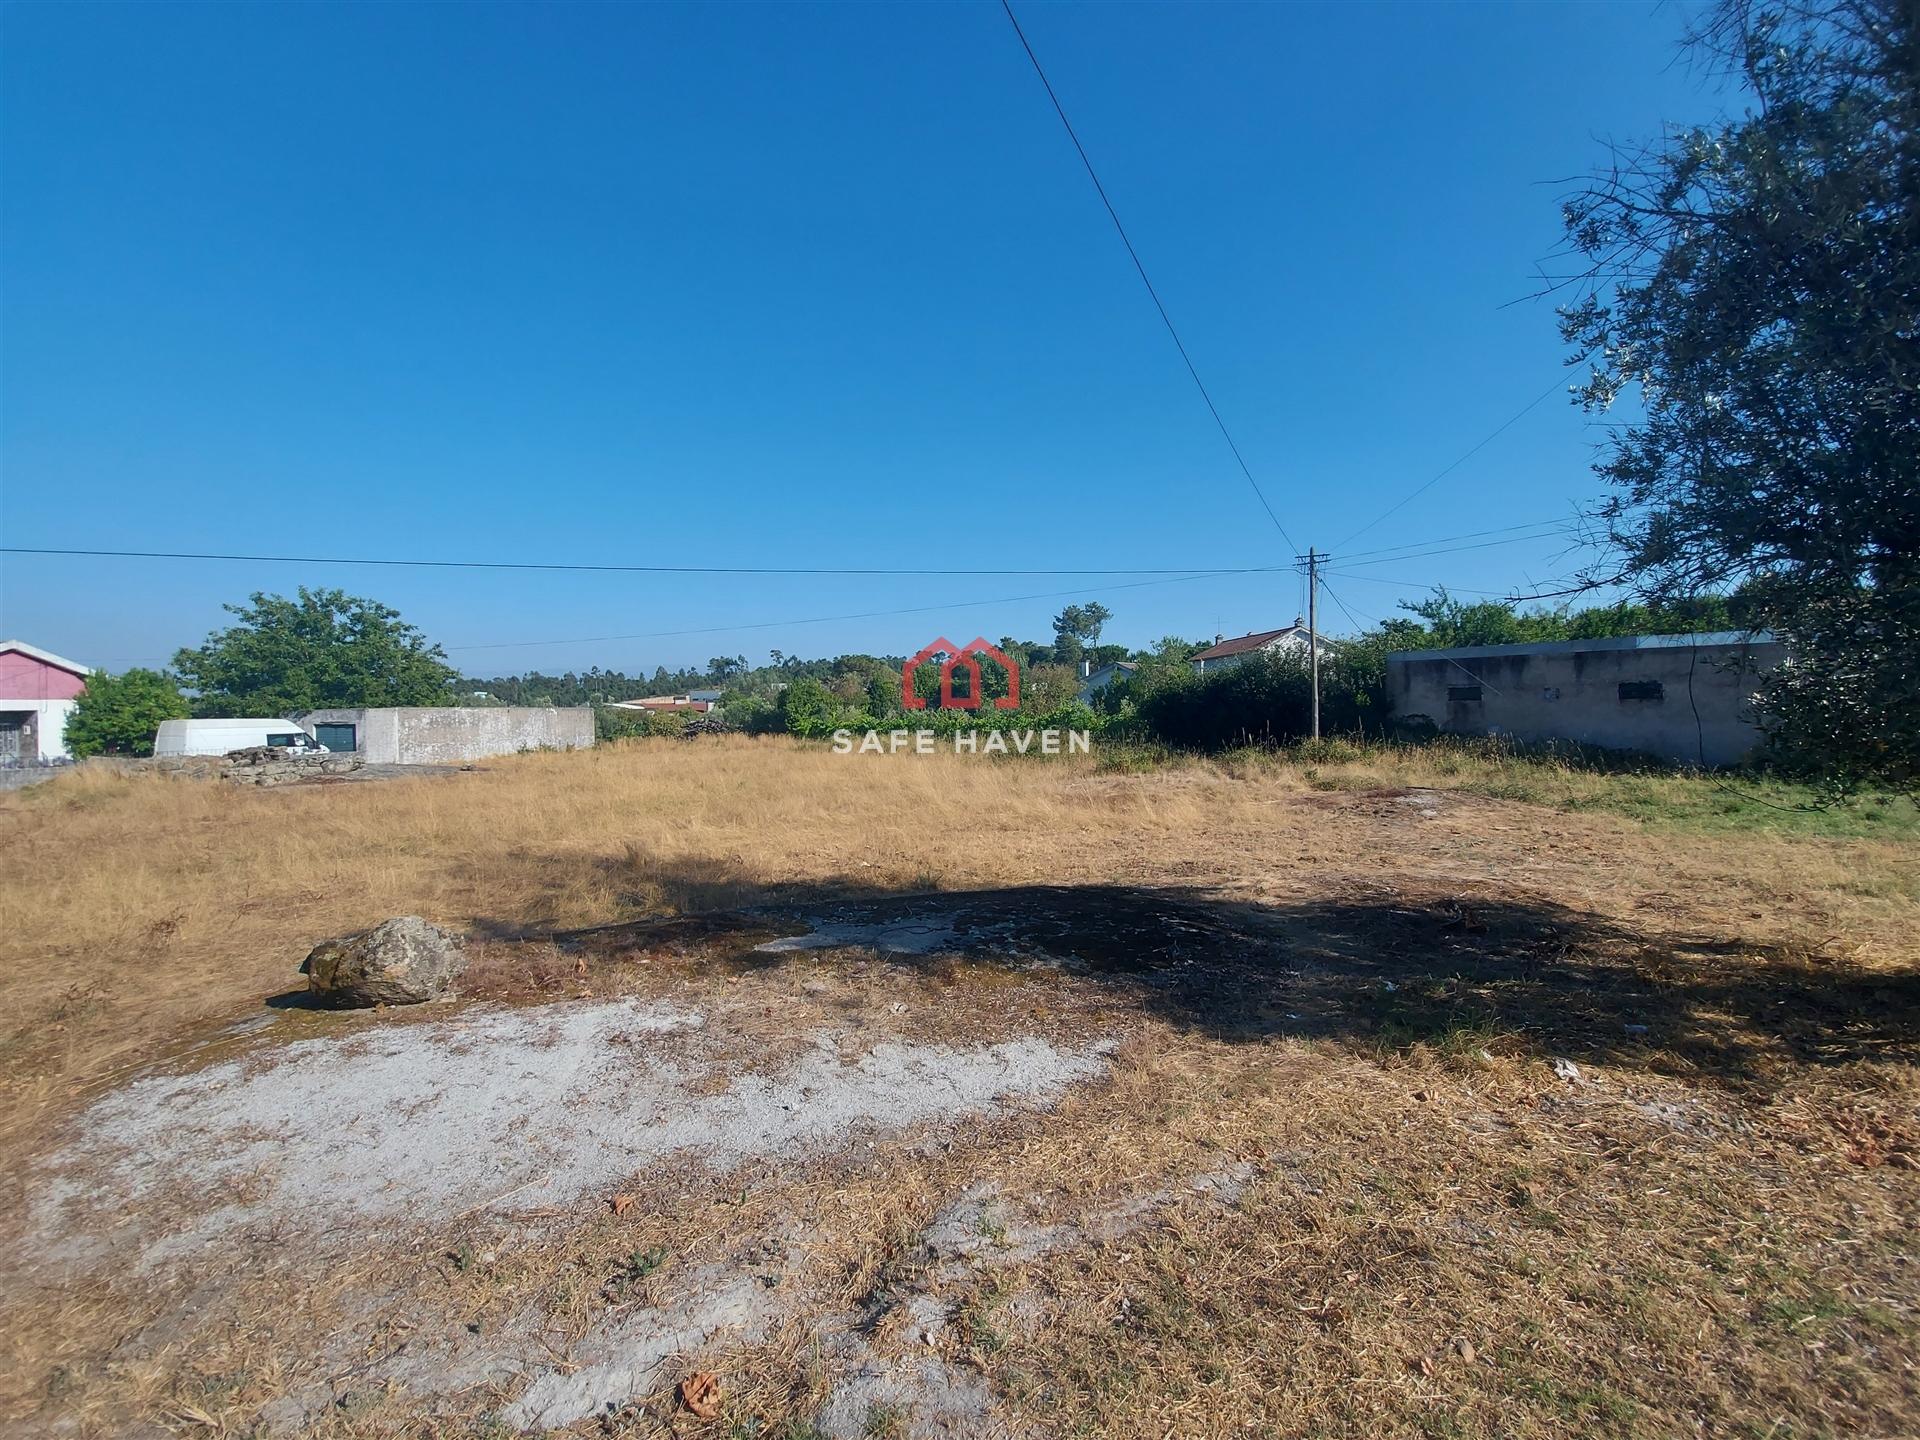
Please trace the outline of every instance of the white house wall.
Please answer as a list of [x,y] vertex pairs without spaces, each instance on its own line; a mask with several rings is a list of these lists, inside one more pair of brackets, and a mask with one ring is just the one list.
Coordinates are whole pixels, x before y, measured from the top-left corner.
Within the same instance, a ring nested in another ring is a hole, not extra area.
[[37,715],[38,757],[43,760],[71,759],[65,740],[66,723],[76,707],[76,699],[29,700],[28,699],[0,699],[0,710],[19,712],[30,711]]

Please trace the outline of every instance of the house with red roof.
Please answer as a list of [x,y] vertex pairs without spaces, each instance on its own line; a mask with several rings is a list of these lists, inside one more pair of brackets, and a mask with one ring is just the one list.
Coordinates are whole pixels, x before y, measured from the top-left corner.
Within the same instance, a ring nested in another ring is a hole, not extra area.
[[[1309,634],[1302,617],[1297,617],[1293,625],[1263,632],[1252,632],[1234,639],[1216,634],[1215,644],[1189,657],[1189,662],[1197,673],[1208,673],[1236,665],[1255,655],[1277,652],[1286,649],[1306,650],[1309,644]],[[1323,649],[1327,643],[1323,634],[1321,641]]]

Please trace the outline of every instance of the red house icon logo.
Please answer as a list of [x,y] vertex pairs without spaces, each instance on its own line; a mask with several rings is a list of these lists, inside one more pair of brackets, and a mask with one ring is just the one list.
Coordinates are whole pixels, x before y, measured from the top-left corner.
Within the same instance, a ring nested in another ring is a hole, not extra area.
[[[925,709],[927,702],[915,689],[914,676],[917,669],[938,655],[944,656],[939,672],[941,708],[980,709],[983,695],[983,677],[979,657],[984,657],[1003,667],[1008,677],[1008,694],[993,701],[995,709],[1018,710],[1020,685],[1018,666],[1002,651],[980,637],[962,648],[942,637],[930,643],[907,662],[902,671],[901,686],[903,707],[910,711]],[[966,694],[955,694],[954,679],[955,669],[965,669],[969,682]]]

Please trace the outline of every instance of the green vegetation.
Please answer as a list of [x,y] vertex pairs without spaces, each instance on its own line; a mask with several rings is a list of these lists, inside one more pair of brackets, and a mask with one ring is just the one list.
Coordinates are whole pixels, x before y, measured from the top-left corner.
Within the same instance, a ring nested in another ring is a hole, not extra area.
[[456,674],[445,662],[444,653],[388,606],[339,591],[301,588],[296,600],[255,592],[248,607],[226,606],[240,623],[211,635],[200,648],[178,651],[173,665],[194,695],[193,712],[202,716],[281,715],[335,706],[434,706],[454,703]]
[[76,758],[104,755],[151,756],[157,727],[163,720],[185,718],[191,713],[186,699],[170,676],[152,669],[134,668],[116,676],[97,672],[88,677],[85,688],[67,722],[64,743]]
[[1636,403],[1610,435],[1598,472],[1615,490],[1604,516],[1622,573],[1651,596],[1688,596],[1741,588],[1751,619],[1788,642],[1797,659],[1763,681],[1762,721],[1779,759],[1839,790],[1875,783],[1920,795],[1920,446],[1920,387],[1915,384],[1914,296],[1920,291],[1920,15],[1909,0],[1816,0],[1791,5],[1724,0],[1704,12],[1692,37],[1698,59],[1741,83],[1748,101],[1722,121],[1620,148],[1563,207],[1575,298],[1560,309],[1562,334],[1589,375],[1577,398],[1592,412],[1607,412],[1625,395]]
[[1231,769],[1289,768],[1313,787],[1329,791],[1358,791],[1416,786],[1459,791],[1567,810],[1612,813],[1652,825],[1708,833],[1751,832],[1842,839],[1920,840],[1920,806],[1896,792],[1866,791],[1837,800],[1820,787],[1768,775],[1707,776],[1628,756],[1569,747],[1520,747],[1502,740],[1445,737],[1421,743],[1326,740],[1275,749],[1251,748],[1225,753],[1217,761]]
[[[1101,644],[1082,652],[1088,667],[1126,658],[1138,668],[1079,702],[1080,669],[1059,662],[1060,648],[1085,643],[1110,616],[1101,607],[1069,607],[1056,621],[1061,639],[1055,646],[1003,637],[998,645],[1021,670],[1020,706],[1007,712],[990,704],[1010,691],[1005,670],[983,660],[981,709],[942,708],[937,662],[917,666],[911,689],[924,708],[907,709],[899,687],[907,657],[848,655],[812,661],[774,651],[771,665],[750,669],[722,656],[708,673],[671,676],[681,692],[725,680],[717,710],[703,717],[597,709],[601,739],[684,736],[689,726],[823,738],[837,730],[930,730],[941,737],[979,727],[1093,730],[1100,738],[1098,764],[1119,773],[1150,769],[1199,751],[1242,765],[1263,749],[1277,762],[1313,766],[1310,782],[1330,788],[1392,783],[1430,784],[1572,809],[1602,809],[1654,823],[1834,836],[1909,835],[1915,831],[1915,806],[1883,788],[1864,784],[1842,795],[1813,774],[1778,766],[1730,778],[1699,777],[1661,761],[1565,745],[1521,748],[1509,742],[1397,734],[1386,702],[1386,655],[1394,650],[1741,628],[1751,619],[1746,596],[1662,603],[1520,609],[1502,603],[1464,603],[1441,589],[1361,635],[1330,638],[1321,654],[1323,742],[1304,744],[1310,729],[1310,678],[1304,653],[1282,650],[1196,675],[1187,659],[1203,645],[1171,635],[1139,650]],[[553,686],[552,676],[461,683],[492,688],[497,698],[537,699],[526,687]],[[615,671],[565,677],[595,695],[618,685]],[[1388,780],[1375,773],[1384,765],[1403,776],[1416,770],[1426,778]]]

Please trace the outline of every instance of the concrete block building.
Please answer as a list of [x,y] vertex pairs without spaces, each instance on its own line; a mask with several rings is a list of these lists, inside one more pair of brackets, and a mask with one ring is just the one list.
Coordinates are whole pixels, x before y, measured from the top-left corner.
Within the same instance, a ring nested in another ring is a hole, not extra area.
[[398,707],[320,709],[299,716],[300,723],[318,742],[339,753],[355,753],[369,763],[410,764],[458,764],[530,750],[586,748],[595,742],[592,707],[498,707]]
[[1391,653],[1387,658],[1388,691],[1396,721],[1417,723],[1423,717],[1445,734],[1506,736],[1527,743],[1566,741],[1711,767],[1738,763],[1761,744],[1752,704],[1759,676],[1784,661],[1784,648],[1765,633],[1722,633],[1618,637],[1533,644],[1483,646]]

